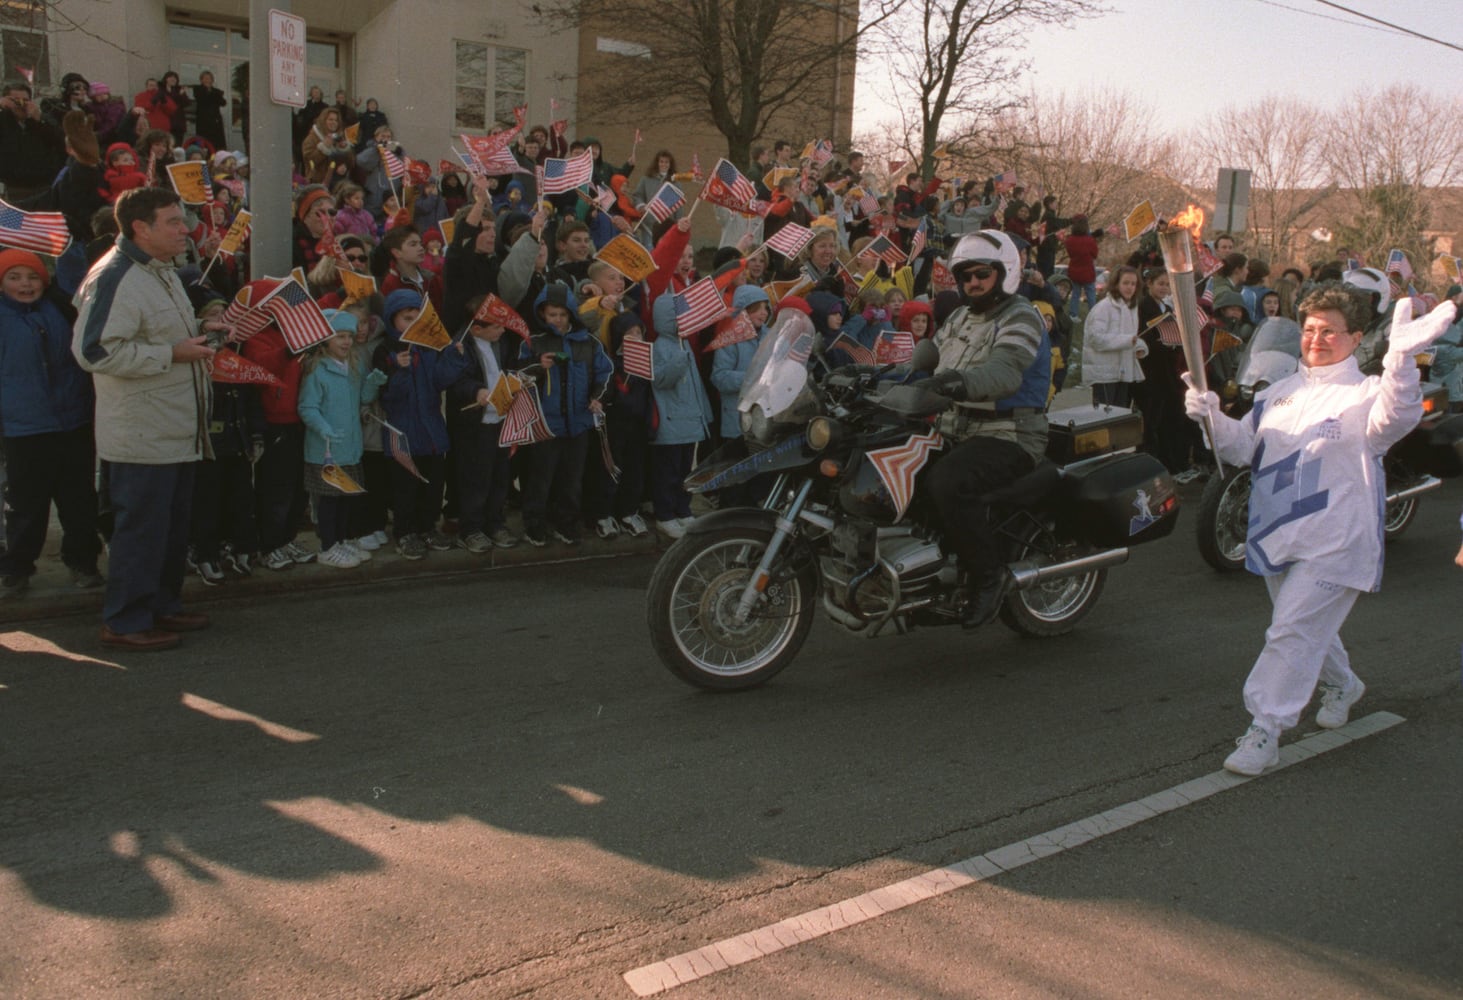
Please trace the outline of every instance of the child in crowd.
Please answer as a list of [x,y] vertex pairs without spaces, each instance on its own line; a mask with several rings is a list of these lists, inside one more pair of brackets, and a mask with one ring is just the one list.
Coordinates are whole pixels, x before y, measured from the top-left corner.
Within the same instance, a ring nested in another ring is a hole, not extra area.
[[[258,548],[252,464],[263,454],[266,427],[258,386],[234,384],[218,380],[216,371],[213,386],[213,406],[209,427],[213,457],[197,463],[194,481],[190,538],[193,565],[204,583],[211,586],[224,582],[226,569],[240,576],[252,575],[252,557]],[[209,289],[191,285],[189,297],[200,303],[198,318],[202,321],[219,319],[226,305],[221,296]]]
[[[380,420],[385,418],[378,396],[373,402],[363,404],[361,422],[363,449],[361,461],[366,492],[353,507],[354,518],[350,530],[354,545],[369,552],[375,552],[389,541],[386,530],[391,492],[390,459],[385,455]],[[341,308],[355,316],[357,323],[354,345],[357,366],[363,371],[371,371],[379,350],[386,344],[386,330],[381,314],[384,309],[384,298],[377,292],[368,298],[348,301]]]
[[656,338],[653,345],[653,376],[654,399],[658,412],[658,423],[651,451],[652,500],[657,527],[671,539],[682,537],[692,521],[689,494],[681,484],[691,471],[697,443],[707,440],[714,415],[689,339],[679,337],[673,294],[662,294],[653,305],[653,322]]
[[529,446],[527,474],[523,486],[523,518],[526,538],[535,546],[546,545],[549,530],[565,545],[578,545],[580,538],[581,487],[592,428],[603,411],[602,398],[614,368],[599,341],[590,335],[577,315],[577,299],[562,285],[549,283],[537,297],[534,313],[537,334],[521,347],[520,361],[540,364],[544,373],[539,398],[548,427],[555,437]]
[[[750,339],[718,348],[713,354],[710,382],[720,393],[720,438],[726,457],[746,455],[746,446],[741,431],[738,409],[739,395],[746,372],[758,348],[768,333],[766,323],[770,314],[770,300],[763,289],[754,285],[742,285],[735,290],[732,301],[733,310],[744,312],[756,332]],[[744,483],[721,491],[721,506],[726,507],[753,504],[763,498],[755,495],[753,484]]]
[[324,477],[330,465],[360,486],[365,478],[361,467],[362,443],[360,417],[362,405],[372,402],[388,376],[376,369],[364,374],[354,350],[357,319],[350,311],[328,310],[325,314],[336,334],[305,358],[297,410],[306,428],[304,448],[306,488],[314,503],[316,525],[321,547],[319,563],[334,568],[353,568],[372,557],[368,550],[356,546],[349,538],[350,514],[358,495],[347,493]]
[[97,498],[94,486],[95,456],[93,425],[94,398],[91,378],[77,363],[71,353],[72,325],[76,315],[67,296],[53,288],[46,266],[37,255],[17,248],[0,250],[0,442],[4,456],[5,546],[0,551],[0,603],[26,591],[45,543],[51,506],[54,502],[63,530],[61,554],[76,587],[95,588],[103,584],[95,564],[101,548],[97,527]]
[[425,557],[429,549],[443,551],[453,548],[453,539],[436,529],[442,507],[448,434],[442,411],[442,393],[456,381],[464,368],[463,353],[452,347],[439,352],[400,339],[421,313],[423,297],[412,289],[398,288],[386,296],[384,313],[388,328],[387,345],[378,351],[374,366],[389,375],[380,397],[387,421],[405,437],[410,459],[421,478],[395,460],[389,441],[386,448],[392,489],[391,510],[398,554],[413,561]]
[[[642,537],[649,531],[638,510],[644,493],[649,445],[655,418],[651,381],[625,370],[624,345],[628,342],[645,342],[645,327],[638,313],[631,311],[618,314],[610,321],[608,351],[614,363],[614,374],[605,397],[607,433],[613,458],[620,471],[619,483],[605,479],[607,495],[587,503],[600,537],[609,537],[622,532],[633,537]],[[603,522],[605,516],[613,517],[617,528],[611,531]]]
[[[451,451],[457,470],[459,537],[470,552],[483,553],[494,547],[511,549],[519,540],[506,527],[505,509],[512,478],[510,463],[511,449],[498,446],[504,417],[490,400],[506,369],[502,339],[505,328],[497,323],[474,319],[469,323],[469,336],[462,344],[464,364],[462,373],[448,392],[448,410],[451,420]],[[466,304],[474,315],[484,299],[479,295]]]
[[337,209],[332,227],[337,235],[352,234],[373,242],[377,234],[377,226],[374,218],[365,206],[365,190],[357,184],[347,182],[340,185],[337,190]]
[[109,203],[114,203],[123,192],[147,185],[147,177],[143,170],[138,166],[136,153],[131,146],[123,142],[116,142],[108,148],[106,156],[106,168],[103,174],[103,184],[99,194]]
[[860,292],[859,298],[863,304],[862,317],[869,326],[876,330],[883,329],[889,322],[891,318],[891,312],[886,306],[885,292],[877,286],[872,286]]
[[396,290],[409,289],[417,293],[418,303],[423,295],[428,296],[439,315],[443,312],[443,290],[440,276],[424,267],[426,256],[426,246],[420,234],[414,227],[407,225],[388,230],[375,250],[372,269],[377,278],[382,294],[388,296]]

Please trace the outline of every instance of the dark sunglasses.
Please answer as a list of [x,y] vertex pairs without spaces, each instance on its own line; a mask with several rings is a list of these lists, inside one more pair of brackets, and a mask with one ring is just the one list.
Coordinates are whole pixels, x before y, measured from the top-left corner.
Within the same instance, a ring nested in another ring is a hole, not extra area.
[[996,274],[996,268],[989,266],[977,265],[956,270],[956,277],[962,282],[974,279],[983,281],[989,279]]
[[355,262],[364,262],[368,260],[367,254],[353,254],[347,253],[345,256],[347,260]]

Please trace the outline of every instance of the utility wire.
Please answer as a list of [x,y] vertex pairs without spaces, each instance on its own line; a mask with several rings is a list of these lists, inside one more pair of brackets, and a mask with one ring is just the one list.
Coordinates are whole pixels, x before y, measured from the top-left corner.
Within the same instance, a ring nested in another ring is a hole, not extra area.
[[1344,6],[1331,0],[1314,0],[1320,4],[1386,27],[1393,30],[1430,42],[1463,52],[1463,46],[1436,38],[1380,19]]
[[1338,17],[1310,10],[1306,10],[1272,0],[1257,0],[1255,2],[1291,12],[1374,31],[1380,33],[1391,34],[1405,37],[1407,33],[1367,24],[1359,24],[1355,21],[1347,18]]

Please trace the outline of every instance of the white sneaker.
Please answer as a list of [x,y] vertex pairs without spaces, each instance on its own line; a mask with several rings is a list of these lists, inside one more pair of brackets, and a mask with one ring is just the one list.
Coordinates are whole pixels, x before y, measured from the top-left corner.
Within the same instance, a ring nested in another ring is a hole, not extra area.
[[374,533],[351,540],[351,544],[359,550],[370,552],[374,551],[380,548],[383,543],[377,540]]
[[656,521],[657,528],[664,534],[673,539],[678,539],[684,536],[686,530],[678,519]]
[[596,524],[596,532],[599,537],[603,539],[608,539],[614,537],[620,533],[620,527],[617,521],[612,517],[606,517],[599,520]]
[[306,564],[316,559],[317,553],[310,551],[298,542],[289,542],[283,548],[297,564]]
[[387,545],[391,539],[384,530],[377,530],[369,537],[376,542],[378,548]]
[[648,527],[639,513],[635,513],[629,516],[620,519],[621,529],[632,537],[641,537],[648,533]]
[[1244,735],[1236,740],[1237,749],[1226,758],[1223,765],[1224,769],[1234,773],[1246,776],[1256,776],[1279,763],[1278,737],[1259,726],[1252,724]]
[[682,529],[683,533],[688,530],[693,525],[697,518],[694,515],[677,519]]
[[365,547],[359,544],[359,540],[345,540],[338,544],[345,546],[357,558],[359,562],[364,562],[372,559],[372,552]]
[[344,543],[338,543],[328,550],[319,554],[318,561],[320,565],[343,569],[355,568],[361,564],[354,549]]
[[1316,724],[1323,728],[1330,729],[1339,728],[1348,722],[1350,708],[1365,694],[1366,685],[1357,678],[1353,688],[1346,690],[1330,684],[1321,684],[1321,703],[1316,715]]

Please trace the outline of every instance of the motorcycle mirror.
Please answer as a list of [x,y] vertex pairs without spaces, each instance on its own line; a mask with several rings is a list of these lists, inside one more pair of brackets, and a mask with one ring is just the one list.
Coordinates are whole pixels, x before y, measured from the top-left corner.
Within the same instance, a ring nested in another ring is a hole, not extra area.
[[933,372],[938,365],[940,357],[939,349],[931,340],[925,339],[920,341],[915,345],[911,360],[912,370],[928,374]]

